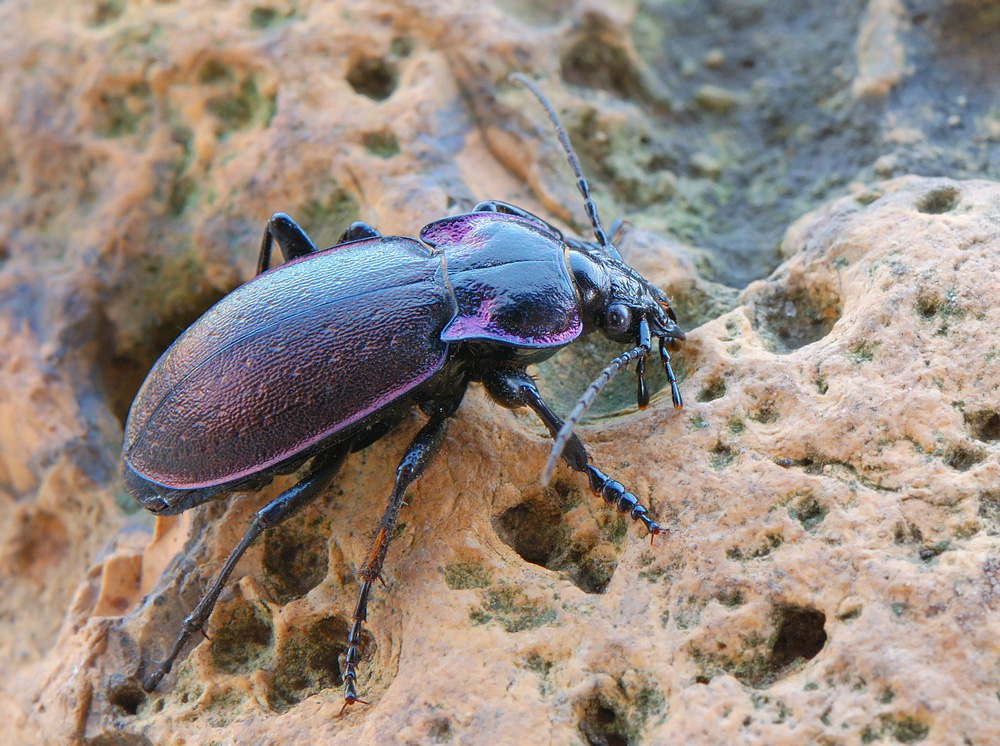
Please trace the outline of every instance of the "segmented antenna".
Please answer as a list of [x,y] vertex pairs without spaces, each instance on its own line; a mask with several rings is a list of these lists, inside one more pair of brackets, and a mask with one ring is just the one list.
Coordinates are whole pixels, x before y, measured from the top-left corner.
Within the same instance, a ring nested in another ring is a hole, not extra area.
[[595,203],[593,202],[587,182],[582,174],[577,157],[572,149],[567,136],[556,113],[546,98],[531,80],[521,73],[513,73],[507,78],[525,86],[540,102],[553,124],[568,161],[577,179],[577,186],[585,201],[585,208],[593,228],[596,239],[603,249],[607,251],[614,250],[617,254],[600,224]]
[[634,360],[649,353],[649,344],[645,346],[638,346],[616,357],[588,387],[556,436],[540,481],[543,487],[548,485],[558,459],[562,454],[566,444],[572,435],[576,424],[604,387],[611,380]]

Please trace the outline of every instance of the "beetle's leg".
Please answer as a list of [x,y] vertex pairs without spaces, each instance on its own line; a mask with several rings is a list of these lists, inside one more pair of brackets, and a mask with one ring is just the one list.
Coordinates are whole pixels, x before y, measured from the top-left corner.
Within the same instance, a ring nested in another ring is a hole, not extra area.
[[412,441],[396,470],[395,483],[368,556],[358,575],[361,585],[348,637],[349,646],[345,658],[345,668],[343,673],[345,702],[341,712],[354,702],[363,702],[357,695],[356,683],[357,679],[356,667],[359,660],[359,649],[362,627],[367,617],[367,607],[373,583],[380,578],[383,565],[407,488],[424,470],[438,452],[443,441],[447,419],[453,414],[460,400],[460,395],[456,401],[434,412]]
[[208,619],[226,582],[242,555],[261,533],[279,524],[317,497],[327,488],[344,461],[349,451],[349,444],[344,444],[319,457],[307,476],[259,510],[255,515],[252,523],[237,546],[231,551],[222,569],[211,586],[204,594],[195,608],[183,622],[181,631],[169,653],[143,681],[143,689],[150,693],[170,670],[174,661],[185,643],[192,634],[201,629]]
[[511,215],[531,221],[556,235],[562,242],[567,242],[561,230],[543,219],[524,209],[502,201],[496,200],[487,200],[477,204],[472,208],[472,212],[491,212]]
[[[651,534],[663,533],[665,529],[649,518],[648,510],[638,502],[638,498],[632,493],[625,490],[624,486],[588,463],[589,457],[585,448],[579,438],[574,433],[567,442],[562,454],[563,459],[573,469],[587,474],[591,490],[602,497],[607,504],[615,506],[621,513],[628,513],[632,519],[640,521]],[[512,409],[527,405],[537,414],[554,439],[563,426],[563,421],[557,417],[542,399],[532,378],[523,369],[496,369],[482,381],[491,396],[501,405]]]
[[270,268],[272,241],[276,240],[286,262],[290,260],[316,252],[317,248],[298,224],[285,213],[275,212],[266,224],[263,235],[256,273],[258,275]]
[[370,238],[376,238],[382,236],[379,232],[366,223],[359,221],[355,221],[345,230],[337,242],[337,245],[353,241]]

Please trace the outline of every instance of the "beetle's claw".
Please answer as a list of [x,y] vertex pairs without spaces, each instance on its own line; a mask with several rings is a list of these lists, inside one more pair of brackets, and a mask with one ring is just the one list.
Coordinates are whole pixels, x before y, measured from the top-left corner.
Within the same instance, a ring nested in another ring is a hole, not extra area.
[[669,530],[655,523],[650,523],[652,524],[648,527],[650,539],[650,546],[653,546],[654,540],[655,537],[660,534],[666,534]]
[[345,701],[338,715],[338,718],[342,716],[349,706],[358,703],[366,705],[370,705],[370,702],[351,695],[345,694]]

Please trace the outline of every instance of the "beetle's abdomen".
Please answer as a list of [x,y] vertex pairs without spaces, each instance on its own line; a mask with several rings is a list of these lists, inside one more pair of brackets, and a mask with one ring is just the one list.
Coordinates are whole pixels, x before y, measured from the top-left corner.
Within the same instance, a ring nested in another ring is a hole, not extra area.
[[126,425],[124,458],[142,477],[172,488],[193,489],[229,482],[282,462],[374,413],[431,377],[444,363],[447,347],[439,335],[455,312],[455,301],[442,279],[441,259],[411,238],[380,237],[319,252],[270,270],[226,296],[187,330],[154,366],[134,402]]
[[530,221],[512,215],[484,212],[457,216],[432,223],[422,230],[421,239],[445,252],[448,282],[453,288],[458,306],[458,314],[444,330],[441,338],[447,342],[484,339],[525,348],[550,348],[565,345],[582,332],[578,297],[566,261],[566,245],[550,232]]

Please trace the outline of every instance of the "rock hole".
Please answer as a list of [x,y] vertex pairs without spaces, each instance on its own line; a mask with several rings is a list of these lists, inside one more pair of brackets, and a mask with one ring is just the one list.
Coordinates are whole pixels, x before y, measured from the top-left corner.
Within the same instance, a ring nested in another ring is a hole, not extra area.
[[376,101],[383,101],[390,97],[397,87],[398,81],[398,71],[393,64],[384,59],[375,57],[364,57],[356,62],[349,71],[346,79],[354,91]]
[[248,673],[258,669],[269,668],[272,658],[273,625],[267,609],[258,603],[248,602],[240,599],[220,613],[213,614],[213,622],[208,633],[211,640],[210,651],[214,666],[229,674]]
[[918,527],[904,521],[897,521],[894,527],[893,537],[894,543],[901,545],[911,543],[918,544],[922,543],[923,539],[922,533]]
[[831,287],[817,283],[809,286],[793,284],[787,286],[769,282],[750,299],[751,320],[766,348],[778,354],[787,354],[824,338],[831,332],[842,313],[841,298]]
[[578,726],[580,731],[590,746],[628,746],[632,743],[629,737],[627,723],[625,719],[615,708],[600,697],[595,697],[585,705],[583,717]]
[[263,6],[259,6],[252,9],[249,18],[250,27],[255,29],[262,30],[270,27],[277,23],[282,17],[278,10],[274,8]]
[[731,674],[745,685],[759,689],[768,688],[776,682],[800,669],[804,663],[816,657],[825,646],[827,639],[825,628],[826,616],[815,609],[785,604],[775,609],[772,618],[774,629],[767,640],[760,632],[752,631],[745,637],[746,648],[737,656],[714,645],[708,650],[691,651],[702,668],[700,675],[709,680],[721,673]]
[[499,538],[526,561],[553,571],[565,573],[569,580],[586,593],[604,593],[617,565],[617,560],[607,558],[606,547],[574,540],[567,524],[563,521],[562,512],[556,505],[538,500],[529,500],[506,510],[494,519],[493,526]]
[[223,94],[209,98],[206,102],[206,108],[220,122],[221,134],[246,128],[253,124],[258,124],[264,128],[268,126],[275,110],[276,102],[275,94],[264,96],[259,92],[255,76],[251,75],[245,77],[238,87]]
[[754,410],[747,415],[753,420],[762,424],[772,424],[778,421],[780,417],[780,413],[775,402],[771,400],[765,400]]
[[574,43],[563,55],[561,61],[562,77],[566,83],[578,86],[609,91],[627,98],[634,98],[642,92],[637,72],[625,49],[620,44],[612,44],[596,35],[590,35]]
[[816,609],[794,606],[779,607],[777,614],[778,628],[771,655],[771,665],[776,670],[783,669],[800,659],[811,660],[821,652],[827,641],[825,627],[826,615]]
[[94,106],[95,129],[100,136],[108,138],[116,138],[136,134],[144,120],[152,111],[151,92],[149,85],[142,81],[134,81],[123,88],[119,85],[114,86],[112,90],[101,91]]
[[984,451],[980,449],[963,446],[953,446],[946,450],[944,456],[944,462],[951,468],[959,472],[963,472],[967,471],[985,459],[986,455]]
[[390,158],[398,154],[400,151],[397,139],[392,131],[388,129],[383,129],[378,131],[366,133],[363,137],[363,143],[367,151],[371,154],[384,159]]
[[731,464],[735,457],[733,450],[727,445],[719,441],[710,453],[709,459],[709,463],[712,469],[719,471],[725,468]]
[[755,546],[742,547],[738,546],[728,549],[726,553],[727,558],[737,561],[746,561],[764,558],[768,556],[784,543],[784,537],[782,533],[773,533],[765,536],[763,540]]
[[808,496],[800,499],[788,508],[789,515],[800,523],[805,530],[813,532],[824,519],[829,510],[819,502],[815,497]]
[[696,397],[697,402],[708,402],[716,400],[722,397],[726,394],[726,386],[724,380],[717,379],[710,382],[700,391]]
[[126,680],[119,676],[115,676],[110,683],[107,694],[108,701],[114,707],[121,708],[127,715],[135,716],[139,708],[146,700],[146,694],[135,680]]
[[331,246],[349,225],[360,217],[360,206],[351,194],[324,174],[309,190],[313,198],[298,210],[298,221],[303,230],[315,240],[318,246]]
[[1000,412],[989,410],[973,413],[967,413],[964,417],[966,424],[970,429],[974,438],[983,442],[995,442],[1000,440]]
[[432,720],[428,728],[428,736],[432,739],[432,743],[444,744],[452,741],[454,734],[450,720],[446,717],[437,717]]
[[124,0],[102,0],[94,5],[91,15],[90,25],[95,26],[101,26],[111,23],[119,18],[122,14],[124,10]]
[[978,516],[984,520],[988,535],[995,535],[1000,533],[1000,490],[986,490],[981,493],[979,497],[979,501]]
[[938,314],[938,299],[936,295],[930,294],[921,294],[918,298],[915,307],[917,313],[922,319],[927,320],[933,319]]
[[328,545],[325,537],[306,527],[290,525],[286,523],[268,532],[265,536],[262,561],[264,581],[276,601],[283,605],[306,594],[325,579],[328,569]]
[[948,186],[933,190],[922,197],[917,204],[917,208],[920,212],[930,214],[942,214],[952,211],[958,205],[960,194],[958,189],[952,186]]
[[[558,412],[569,412],[574,408],[581,396],[609,363],[623,352],[623,346],[597,334],[593,334],[572,344],[559,355],[542,362],[536,366],[536,376],[540,389],[546,392],[546,401]],[[635,411],[637,405],[636,380],[633,367],[617,375],[603,390],[582,418],[583,423],[599,416],[621,411]],[[645,380],[651,397],[656,395],[668,385],[665,373],[655,350],[647,360]],[[690,363],[690,355],[684,352],[675,356],[671,350],[672,366],[680,384],[686,379],[686,365]]]
[[[269,705],[276,711],[283,712],[323,689],[338,688],[344,684],[339,660],[347,651],[348,622],[340,617],[324,617],[305,629],[290,628],[278,648]],[[369,657],[369,651],[374,647],[371,636],[363,629],[360,654],[362,659]]]
[[554,506],[537,500],[524,502],[506,510],[493,521],[494,528],[501,539],[526,561],[546,568],[562,542],[563,529],[560,511]]
[[234,70],[217,59],[208,59],[201,67],[198,74],[198,79],[201,84],[210,85],[214,83],[235,81],[236,77]]
[[416,44],[413,38],[403,36],[394,38],[391,42],[390,47],[390,53],[398,58],[405,58],[410,56],[415,48]]

